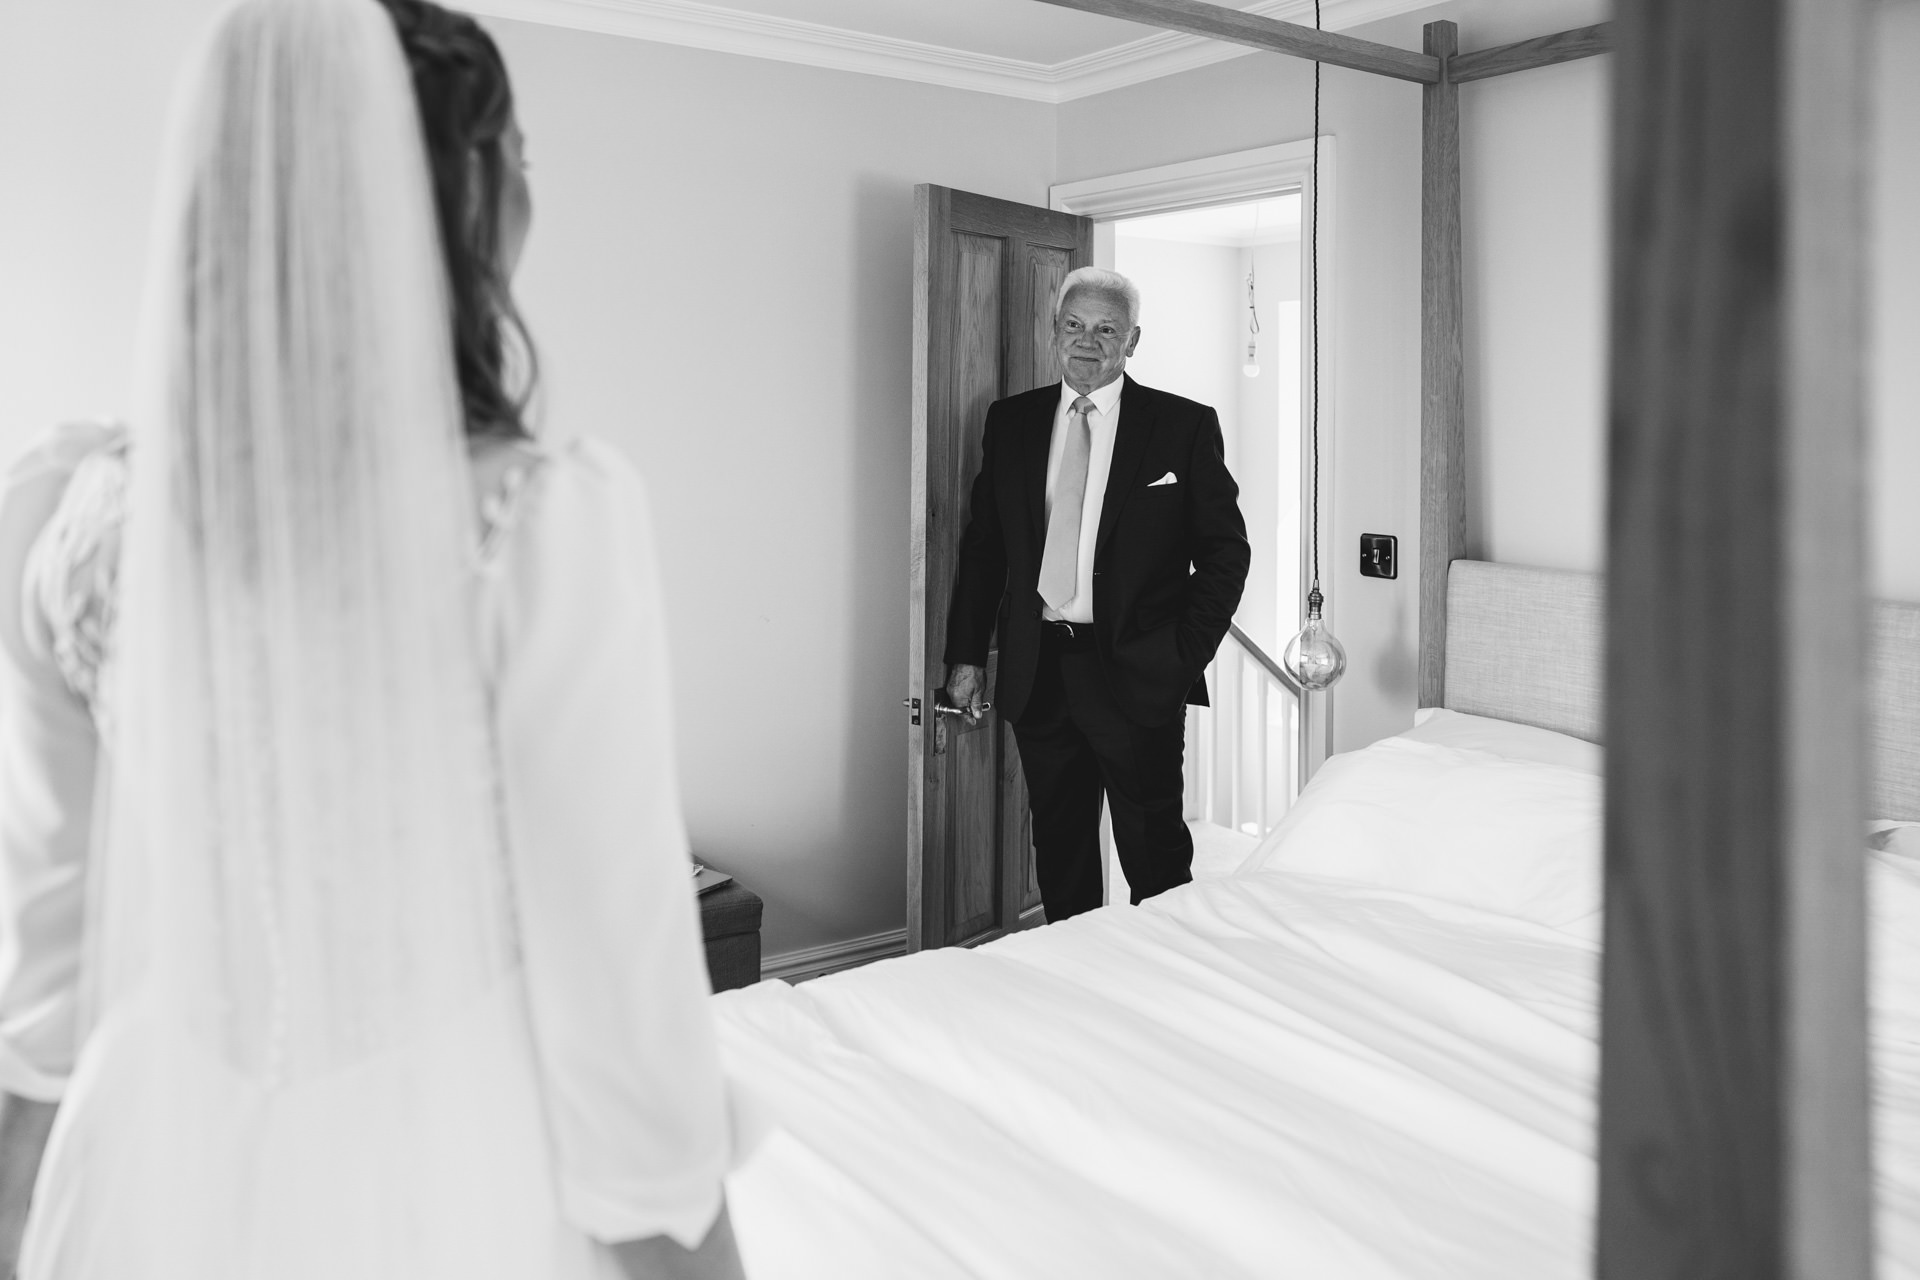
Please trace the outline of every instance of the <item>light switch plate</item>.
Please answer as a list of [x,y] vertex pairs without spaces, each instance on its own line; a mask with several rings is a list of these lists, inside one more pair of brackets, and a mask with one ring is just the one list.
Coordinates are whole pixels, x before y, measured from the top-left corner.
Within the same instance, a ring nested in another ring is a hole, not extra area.
[[1363,533],[1360,538],[1360,576],[1390,579],[1397,579],[1397,537],[1391,535],[1369,534]]

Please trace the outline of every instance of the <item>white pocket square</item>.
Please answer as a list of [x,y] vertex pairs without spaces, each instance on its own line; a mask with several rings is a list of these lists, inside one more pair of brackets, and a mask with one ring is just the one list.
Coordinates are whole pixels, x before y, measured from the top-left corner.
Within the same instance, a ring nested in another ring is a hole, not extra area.
[[1154,487],[1166,485],[1172,485],[1178,483],[1176,476],[1171,470],[1160,478],[1150,483],[1148,487]]

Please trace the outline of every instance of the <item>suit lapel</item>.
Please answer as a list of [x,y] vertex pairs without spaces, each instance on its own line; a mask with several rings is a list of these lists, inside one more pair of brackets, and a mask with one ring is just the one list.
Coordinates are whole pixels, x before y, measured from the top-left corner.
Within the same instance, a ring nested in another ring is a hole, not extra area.
[[1024,468],[1033,547],[1044,548],[1046,533],[1046,485],[1052,428],[1059,401],[1059,384],[1055,384],[1051,397],[1035,397],[1035,407],[1024,432],[1026,453]]
[[1111,536],[1126,495],[1131,492],[1154,427],[1154,416],[1150,398],[1132,378],[1124,375],[1114,446],[1095,545],[1096,562]]

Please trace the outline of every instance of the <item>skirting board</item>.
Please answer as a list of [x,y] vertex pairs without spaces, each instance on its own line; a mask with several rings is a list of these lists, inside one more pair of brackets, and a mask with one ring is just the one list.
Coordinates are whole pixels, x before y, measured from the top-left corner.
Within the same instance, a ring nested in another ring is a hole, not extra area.
[[792,983],[906,953],[906,930],[901,928],[839,942],[785,952],[767,958],[761,969],[762,979],[778,979]]

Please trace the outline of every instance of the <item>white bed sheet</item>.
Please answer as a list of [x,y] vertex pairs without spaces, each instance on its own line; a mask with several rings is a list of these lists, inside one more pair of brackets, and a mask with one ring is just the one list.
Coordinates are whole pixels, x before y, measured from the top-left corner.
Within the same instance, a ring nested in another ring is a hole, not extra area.
[[[926,952],[793,986],[773,981],[717,997],[723,1059],[742,1097],[777,1129],[729,1183],[736,1223],[754,1280],[794,1277],[1260,1277],[1530,1280],[1586,1276],[1590,1263],[1598,951],[1590,928],[1566,929],[1401,888],[1286,869],[1287,853],[1266,850],[1265,869],[1197,882],[1136,907],[1115,906],[971,951]],[[1874,859],[1877,1000],[1882,1276],[1920,1276],[1920,997],[1920,952],[1920,859],[1884,851]]]
[[1225,826],[1201,820],[1189,820],[1187,824],[1194,842],[1191,875],[1195,881],[1220,878],[1232,874],[1241,868],[1260,845],[1259,837]]
[[772,982],[721,997],[722,1053],[730,1073],[783,1127],[731,1184],[737,1222],[755,1280],[792,1276],[1525,1276],[1579,1275],[1589,1197],[1592,947],[1537,925],[1361,887],[1269,874],[1195,884],[1140,908],[1115,907],[971,952],[929,952],[792,987]]

